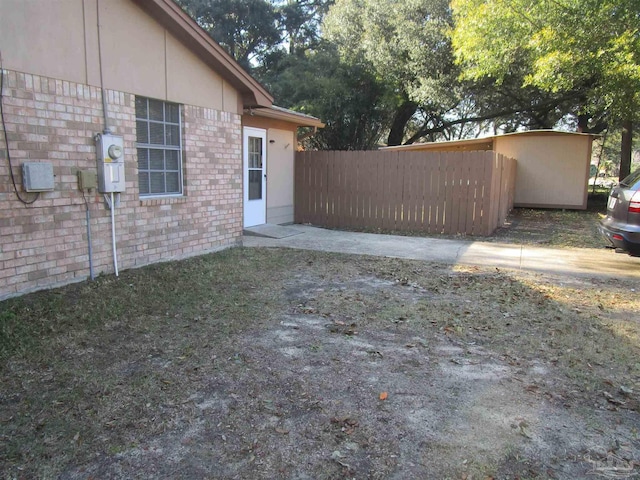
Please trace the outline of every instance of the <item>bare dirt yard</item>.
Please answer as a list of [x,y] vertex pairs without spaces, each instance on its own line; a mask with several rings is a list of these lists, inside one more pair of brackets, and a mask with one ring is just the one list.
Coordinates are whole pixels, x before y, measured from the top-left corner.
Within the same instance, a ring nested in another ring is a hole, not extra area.
[[413,261],[276,249],[237,248],[206,256],[134,270],[67,287],[0,302],[0,472],[4,479],[56,478],[61,479],[540,479],[639,478],[640,470],[640,280],[593,277],[570,278],[486,268],[450,266]]
[[529,209],[523,208],[516,209],[511,213],[505,226],[498,229],[492,237],[488,238],[489,241],[563,248],[567,247],[584,248],[601,248],[605,247],[605,242],[597,230],[598,220],[603,217],[606,210],[606,196],[603,203],[597,202],[601,197],[597,197],[589,204],[589,210],[583,211]]

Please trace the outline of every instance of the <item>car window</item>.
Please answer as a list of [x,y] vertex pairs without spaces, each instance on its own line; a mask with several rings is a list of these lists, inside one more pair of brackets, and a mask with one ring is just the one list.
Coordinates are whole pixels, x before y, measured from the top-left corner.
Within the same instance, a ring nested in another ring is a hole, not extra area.
[[621,181],[620,184],[626,187],[630,188],[635,189],[635,190],[640,189],[640,169],[639,169],[634,172]]

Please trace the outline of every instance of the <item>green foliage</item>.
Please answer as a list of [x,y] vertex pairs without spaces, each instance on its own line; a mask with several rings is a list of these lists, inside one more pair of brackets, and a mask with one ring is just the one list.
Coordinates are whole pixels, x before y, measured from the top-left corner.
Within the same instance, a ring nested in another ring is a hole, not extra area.
[[281,26],[283,29],[283,39],[288,45],[288,53],[292,55],[302,55],[309,49],[317,47],[320,40],[320,25],[324,15],[328,10],[331,0],[286,0],[278,6],[281,16]]
[[640,100],[640,35],[639,31],[640,3],[633,0],[452,0],[455,20],[452,39],[458,62],[462,65],[464,78],[475,80],[490,78],[500,84],[511,74],[514,68],[524,68],[523,87],[532,86],[554,93],[584,90],[583,110],[590,112],[607,111],[616,119],[626,119],[636,115]]
[[[491,128],[512,131],[522,128],[553,128],[567,113],[577,113],[583,91],[551,92],[526,81],[527,71],[522,60],[515,54],[502,76],[500,82],[488,81],[481,76],[460,78],[460,67],[455,63],[450,35],[453,28],[452,12],[448,0],[337,0],[326,17],[323,27],[326,39],[336,46],[343,61],[350,65],[358,65],[372,73],[387,88],[387,106],[396,110],[389,126],[388,144],[411,143],[423,139],[431,141],[475,136]],[[515,34],[504,29],[500,34],[509,39]],[[505,66],[505,61],[496,58],[496,68]]]
[[447,32],[451,25],[451,16],[447,0],[337,0],[325,18],[323,30],[326,39],[336,47],[342,60],[349,65],[355,65],[370,72],[387,90],[388,105],[394,110],[389,127],[389,144],[396,144],[403,140],[406,126],[412,123],[414,113],[420,110],[428,120],[434,114],[438,117],[457,105],[461,98],[456,80],[458,73],[454,64]]
[[416,141],[465,138],[489,131],[552,128],[561,123],[570,128],[587,128],[596,133],[636,113],[640,98],[639,23],[640,7],[635,0],[455,0],[345,0],[176,0],[186,11],[274,94],[277,104],[320,117],[328,126],[308,141],[308,147],[340,149],[373,148],[386,137],[387,144],[412,143]]
[[342,63],[335,50],[326,44],[321,44],[318,49],[303,55],[276,55],[259,74],[260,78],[273,94],[277,104],[324,119],[326,126],[306,141],[309,148],[332,150],[363,150],[375,148],[389,123],[389,110],[386,105],[385,89],[370,72],[359,66]]
[[[607,176],[618,176],[620,169],[620,149],[622,132],[620,128],[610,128],[607,132],[594,140],[592,160],[596,164],[600,159],[600,172],[605,172]],[[640,155],[636,155],[632,160],[631,169],[632,171],[640,167]],[[633,141],[632,151],[640,152],[640,139],[637,135]]]
[[252,61],[256,61],[280,42],[281,38],[279,27],[280,16],[273,4],[266,0],[177,0],[178,4],[204,29],[235,58],[238,63],[248,70]]
[[447,37],[447,32],[451,25],[451,17],[447,0],[337,0],[326,17],[323,26],[327,39],[335,44],[343,59],[351,64],[359,64],[370,69],[378,78],[383,79],[396,91],[406,93],[408,99],[419,104],[455,104],[457,99],[452,88],[457,72],[453,64],[450,43]]

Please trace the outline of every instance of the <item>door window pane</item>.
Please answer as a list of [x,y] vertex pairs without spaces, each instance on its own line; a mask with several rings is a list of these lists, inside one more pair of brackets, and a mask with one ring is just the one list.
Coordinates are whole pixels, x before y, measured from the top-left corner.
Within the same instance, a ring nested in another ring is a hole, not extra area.
[[249,159],[249,168],[262,168],[262,139],[259,137],[249,137],[248,153]]
[[249,185],[248,200],[257,200],[262,199],[262,170],[249,170]]

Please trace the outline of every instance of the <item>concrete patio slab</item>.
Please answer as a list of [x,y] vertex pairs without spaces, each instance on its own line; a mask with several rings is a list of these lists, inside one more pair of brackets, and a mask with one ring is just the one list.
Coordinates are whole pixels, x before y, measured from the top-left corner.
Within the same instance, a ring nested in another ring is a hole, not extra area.
[[246,228],[245,228],[243,232],[245,236],[251,236],[269,238],[280,239],[302,234],[299,230],[285,226],[270,224],[264,224],[262,225]]
[[433,237],[415,237],[330,230],[306,225],[293,225],[285,227],[296,234],[280,238],[271,238],[244,236],[243,245],[247,247],[279,247],[412,259],[442,263],[528,270],[528,271],[575,275],[590,275],[614,277],[640,277],[640,258],[634,257],[608,249],[566,248],[548,248],[530,245],[506,244],[468,240],[444,239]]

